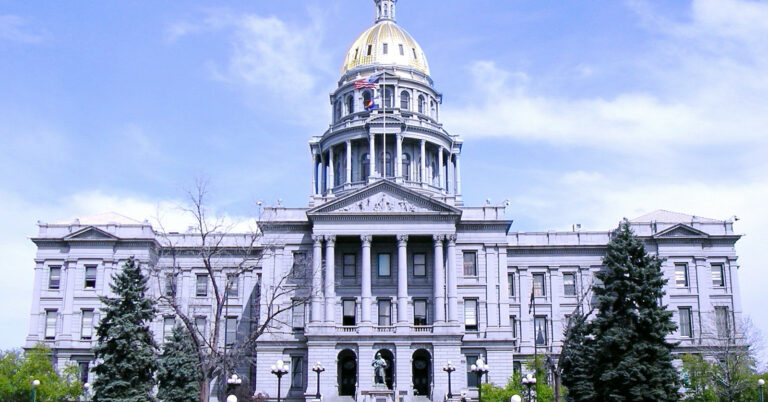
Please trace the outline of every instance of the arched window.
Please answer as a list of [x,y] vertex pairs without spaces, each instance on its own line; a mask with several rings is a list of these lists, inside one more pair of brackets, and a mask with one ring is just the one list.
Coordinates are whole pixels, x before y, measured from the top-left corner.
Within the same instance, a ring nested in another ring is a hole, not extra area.
[[364,153],[361,157],[361,161],[360,178],[361,181],[365,180],[369,177],[370,173],[370,158],[368,153]]
[[437,113],[436,102],[433,100],[431,100],[430,105],[430,116],[434,119],[438,118],[437,117]]
[[432,179],[432,184],[436,186],[439,186],[439,171],[437,167],[437,163],[433,160],[430,164]]
[[371,101],[371,92],[367,90],[365,92],[364,90],[362,94],[363,96],[363,104],[366,109]]
[[390,177],[394,176],[393,171],[393,167],[391,155],[388,151],[384,156],[381,152],[377,155],[378,157],[376,164],[379,172],[381,172],[385,169],[382,169],[382,164],[384,160],[383,157],[386,157],[386,170],[385,177]]
[[334,186],[338,186],[342,184],[342,172],[343,170],[342,161],[339,155],[334,155]]
[[410,172],[410,156],[407,152],[402,154],[401,167],[401,172],[402,176],[405,181],[410,181],[411,177]]
[[334,119],[336,121],[340,120],[342,115],[342,104],[340,100],[337,100],[335,108],[335,112]]
[[346,101],[347,113],[350,114],[354,113],[354,99],[353,95],[348,95],[346,99]]
[[410,108],[410,95],[408,91],[402,91],[401,94],[400,98],[401,102],[400,107],[403,110],[409,110]]
[[388,86],[385,89],[385,107],[388,108],[392,108],[394,105],[394,92],[392,88]]
[[423,95],[419,95],[418,100],[418,113],[424,114],[425,113],[426,101],[424,96]]

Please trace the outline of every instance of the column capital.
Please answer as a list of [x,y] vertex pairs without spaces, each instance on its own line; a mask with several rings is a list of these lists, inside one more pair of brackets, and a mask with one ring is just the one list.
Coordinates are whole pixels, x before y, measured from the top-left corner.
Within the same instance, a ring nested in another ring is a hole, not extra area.
[[333,246],[335,242],[336,238],[336,236],[334,235],[325,235],[324,238],[327,243],[328,246]]
[[408,235],[397,235],[398,246],[403,246],[407,244],[408,239]]
[[311,237],[315,245],[320,245],[320,243],[324,240],[324,236],[322,235],[312,235]]
[[432,236],[433,241],[435,246],[442,246],[442,242],[445,240],[446,236],[441,234],[436,234]]
[[449,234],[444,236],[447,241],[449,246],[455,246],[456,241],[457,239],[457,235],[455,234]]
[[370,247],[372,240],[372,235],[360,235],[360,238],[363,246],[365,246]]

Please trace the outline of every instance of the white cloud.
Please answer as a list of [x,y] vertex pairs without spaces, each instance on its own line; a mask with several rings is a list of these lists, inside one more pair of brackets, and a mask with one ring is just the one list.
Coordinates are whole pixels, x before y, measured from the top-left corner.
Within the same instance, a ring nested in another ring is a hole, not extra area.
[[33,32],[30,28],[27,20],[19,16],[7,14],[5,15],[0,15],[0,40],[5,40],[23,43],[38,43],[44,40],[43,34],[39,32]]

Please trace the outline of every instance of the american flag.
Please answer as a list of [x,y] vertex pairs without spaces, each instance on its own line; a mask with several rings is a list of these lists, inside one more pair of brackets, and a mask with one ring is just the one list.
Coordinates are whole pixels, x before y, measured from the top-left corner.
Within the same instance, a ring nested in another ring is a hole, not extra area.
[[376,84],[374,83],[369,83],[367,79],[360,79],[362,80],[355,81],[354,84],[354,88],[357,89],[372,89],[376,88]]

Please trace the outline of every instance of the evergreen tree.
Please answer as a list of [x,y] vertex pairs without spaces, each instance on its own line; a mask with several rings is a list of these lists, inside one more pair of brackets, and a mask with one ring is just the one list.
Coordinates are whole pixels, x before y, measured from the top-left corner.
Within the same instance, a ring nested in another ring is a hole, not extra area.
[[579,402],[584,401],[592,401],[596,399],[594,384],[594,357],[590,352],[592,337],[588,335],[587,317],[582,313],[581,309],[577,309],[570,318],[565,333],[565,339],[560,358],[560,368],[562,372],[562,383],[568,390],[568,399]]
[[97,329],[98,344],[94,347],[95,358],[100,362],[95,368],[96,378],[93,384],[95,400],[109,402],[138,402],[153,401],[154,373],[156,369],[156,347],[148,325],[156,314],[152,301],[146,297],[147,287],[147,279],[132,256],[124,265],[121,272],[113,277],[110,287],[116,298],[101,297],[104,315]]
[[199,382],[198,360],[191,336],[187,330],[180,326],[176,326],[164,345],[162,355],[159,360],[158,375],[159,386],[158,397],[165,402],[197,402],[199,398]]
[[671,351],[675,345],[666,341],[666,336],[675,330],[676,326],[672,321],[672,314],[661,302],[666,281],[661,270],[661,259],[647,254],[641,241],[634,236],[630,229],[628,221],[624,220],[607,246],[607,253],[603,260],[604,269],[595,274],[600,283],[594,286],[593,291],[597,299],[595,319],[587,324],[587,334],[595,337],[586,344],[584,352],[593,364],[592,373],[596,401],[676,401],[680,399],[678,391],[680,384],[678,373],[672,363]]

